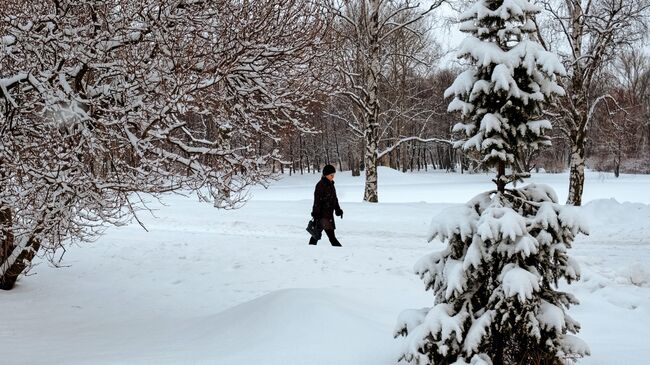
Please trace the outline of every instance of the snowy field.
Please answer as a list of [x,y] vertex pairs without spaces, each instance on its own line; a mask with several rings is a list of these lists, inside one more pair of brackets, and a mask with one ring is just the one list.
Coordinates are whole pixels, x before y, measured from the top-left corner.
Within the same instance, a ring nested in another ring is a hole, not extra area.
[[[240,210],[220,211],[191,197],[167,196],[164,205],[156,204],[156,217],[142,216],[149,233],[135,224],[110,230],[94,244],[70,248],[64,263],[70,267],[55,270],[43,262],[11,292],[0,292],[0,364],[205,364],[228,365],[395,365],[401,341],[391,338],[396,319],[402,309],[432,306],[432,296],[411,270],[417,258],[442,246],[425,240],[431,218],[450,204],[462,203],[475,195],[492,188],[491,175],[462,175],[437,172],[406,174],[380,168],[380,204],[362,204],[362,180],[340,172],[335,180],[344,215],[336,231],[344,248],[331,248],[325,238],[315,247],[307,246],[308,236],[304,230],[309,216],[313,187],[319,177],[315,175],[285,177],[267,189],[255,188],[250,202]],[[591,225],[591,235],[578,238],[572,253],[582,265],[583,280],[567,288],[583,302],[569,311],[583,326],[580,336],[591,346],[592,356],[578,363],[596,365],[650,365],[650,176],[624,175],[620,178],[595,172],[587,174],[583,212]],[[564,202],[569,178],[566,174],[537,174],[530,181],[552,185]]]

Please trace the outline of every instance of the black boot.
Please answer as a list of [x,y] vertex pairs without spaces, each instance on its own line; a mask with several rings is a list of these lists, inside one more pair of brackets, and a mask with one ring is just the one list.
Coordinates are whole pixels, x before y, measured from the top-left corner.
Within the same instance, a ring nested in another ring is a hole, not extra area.
[[341,243],[338,241],[335,235],[334,230],[325,230],[326,233],[332,246],[337,247],[342,247]]
[[309,243],[309,245],[315,245],[317,244],[317,240],[312,237],[311,236]]

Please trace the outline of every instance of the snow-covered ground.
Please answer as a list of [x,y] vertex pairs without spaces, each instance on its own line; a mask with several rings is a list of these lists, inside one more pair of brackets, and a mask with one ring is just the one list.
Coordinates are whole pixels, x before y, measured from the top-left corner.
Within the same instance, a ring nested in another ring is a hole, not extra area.
[[[490,174],[464,175],[437,172],[406,174],[387,169],[380,169],[380,204],[361,204],[363,180],[342,172],[336,175],[337,189],[345,213],[336,230],[344,248],[331,248],[326,240],[311,248],[305,231],[316,175],[286,177],[266,189],[254,188],[252,200],[240,210],[222,211],[189,197],[167,196],[165,206],[155,203],[157,218],[143,215],[149,233],[135,224],[110,230],[94,244],[70,248],[63,263],[71,267],[54,269],[42,263],[12,291],[0,293],[0,364],[115,364],[318,365],[395,365],[401,342],[392,338],[393,326],[401,309],[432,306],[432,296],[412,272],[413,263],[425,253],[440,248],[440,244],[427,244],[425,238],[431,218],[450,204],[461,203],[492,186]],[[579,238],[572,252],[582,265],[583,280],[564,289],[573,292],[583,303],[569,311],[584,326],[580,335],[591,347],[592,355],[579,363],[597,365],[647,365],[650,359],[650,176],[624,174],[619,180],[608,174],[588,173],[583,211],[591,226],[591,235]],[[566,198],[568,179],[567,174],[537,174],[529,181],[549,184],[557,190],[561,200]]]

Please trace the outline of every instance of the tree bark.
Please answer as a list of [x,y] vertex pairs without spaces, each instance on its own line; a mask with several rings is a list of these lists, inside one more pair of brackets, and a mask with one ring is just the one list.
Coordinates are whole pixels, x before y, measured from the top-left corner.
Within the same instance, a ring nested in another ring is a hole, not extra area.
[[303,135],[299,135],[299,164],[300,174],[302,175],[304,174],[303,157],[304,150],[302,136]]
[[336,152],[338,165],[339,167],[339,171],[343,171],[342,158],[338,141],[338,137],[336,132],[334,132],[335,142]]
[[569,192],[566,204],[570,205],[579,206],[581,205],[584,186],[585,148],[584,141],[572,141],[570,165],[570,171]]
[[360,169],[358,159],[356,154],[353,150],[352,146],[348,146],[348,164],[352,174],[352,176],[360,176]]
[[366,141],[364,161],[365,169],[365,178],[366,176],[364,195],[364,201],[371,202],[378,202],[377,181],[378,181],[377,168],[377,138],[378,130],[376,127],[376,123],[371,123],[372,127],[369,127],[366,132]]
[[621,137],[619,136],[617,147],[618,147],[616,152],[615,161],[615,169],[614,174],[615,172],[615,176],[617,179],[620,175],[620,168],[622,157],[622,146]]
[[[40,247],[40,244],[38,240],[32,236],[24,247],[19,253],[15,253],[16,247],[12,250],[12,254],[5,258],[0,265],[2,275],[0,277],[0,289],[5,290],[12,290],[19,276],[30,264]],[[13,254],[18,254],[14,259]],[[12,260],[12,262],[6,262],[6,260]]]
[[0,202],[0,248],[0,265],[4,265],[5,262],[12,253],[15,247],[14,242],[14,236],[12,228],[12,212],[10,208],[6,206],[4,202]]
[[369,62],[370,66],[367,72],[366,78],[368,89],[366,104],[368,107],[364,117],[365,127],[365,146],[364,163],[366,180],[364,194],[364,201],[371,202],[378,202],[377,182],[378,178],[377,173],[377,168],[379,133],[379,123],[378,119],[380,107],[379,104],[379,78],[381,69],[380,50],[380,0],[372,0],[372,6],[369,25]]
[[0,203],[0,224],[1,228],[0,245],[0,289],[5,290],[11,290],[14,286],[20,274],[29,266],[40,246],[39,240],[35,238],[41,231],[37,229],[28,240],[25,245],[17,245],[15,239],[12,229],[13,222],[11,209],[3,203]]
[[503,193],[505,192],[506,181],[505,180],[505,162],[501,161],[498,163],[497,170],[497,174],[496,183],[498,192]]

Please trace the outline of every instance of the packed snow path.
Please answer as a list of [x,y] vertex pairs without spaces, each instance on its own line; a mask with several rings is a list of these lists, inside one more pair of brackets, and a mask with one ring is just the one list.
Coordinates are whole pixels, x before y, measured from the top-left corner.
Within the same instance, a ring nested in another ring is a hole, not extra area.
[[[380,205],[359,203],[363,192],[362,179],[337,173],[337,189],[345,214],[336,226],[343,248],[331,248],[325,237],[316,247],[308,247],[306,227],[316,175],[286,177],[268,189],[254,188],[252,200],[242,209],[222,212],[191,198],[172,196],[164,198],[165,206],[155,203],[157,218],[142,216],[150,232],[145,232],[137,224],[111,229],[94,244],[70,248],[64,262],[69,268],[53,269],[42,263],[12,291],[0,293],[0,364],[77,364],[358,365],[395,364],[401,341],[390,336],[401,309],[432,306],[432,298],[412,271],[413,264],[424,254],[441,246],[424,242],[431,218],[450,204],[461,203],[491,187],[489,175],[467,175],[436,173],[408,174],[380,169]],[[650,176],[624,176],[618,180],[606,174],[589,173],[584,201],[615,198],[590,202],[583,209],[592,229],[591,236],[578,238],[572,253],[582,265],[583,280],[567,288],[583,302],[569,311],[583,326],[580,336],[591,346],[592,356],[579,364],[611,364],[644,365],[650,363],[650,205]],[[567,175],[538,174],[530,181],[552,184],[563,200],[566,196]]]

